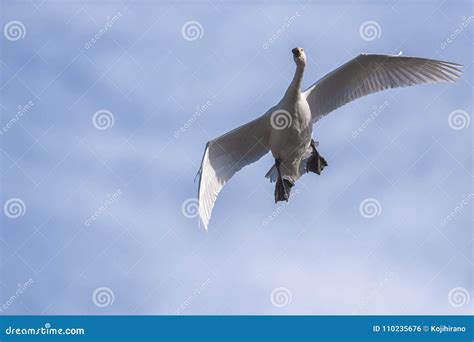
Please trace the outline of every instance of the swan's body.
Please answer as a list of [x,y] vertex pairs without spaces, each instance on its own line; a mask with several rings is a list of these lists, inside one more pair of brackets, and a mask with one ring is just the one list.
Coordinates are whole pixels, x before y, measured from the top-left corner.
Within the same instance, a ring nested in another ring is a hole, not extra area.
[[281,106],[277,106],[276,111],[281,111],[281,113],[291,113],[289,122],[292,122],[288,127],[282,130],[273,129],[270,131],[269,144],[270,151],[275,159],[281,160],[281,173],[283,178],[287,179],[293,183],[302,175],[300,168],[301,160],[311,152],[310,145],[312,132],[311,114],[307,100],[299,94],[296,99],[284,97],[281,102]]
[[319,173],[327,164],[316,149],[317,144],[312,139],[312,125],[323,116],[345,104],[360,97],[389,88],[401,87],[424,83],[441,82],[454,82],[462,73],[458,64],[420,58],[382,55],[360,55],[328,74],[303,92],[300,90],[306,61],[303,49],[296,48],[292,50],[297,67],[292,81],[280,102],[260,117],[207,143],[200,170],[199,189],[199,213],[200,223],[207,229],[213,207],[219,192],[230,178],[243,167],[254,162],[270,151],[275,159],[275,163],[266,175],[271,181],[276,181],[275,201],[288,200],[291,188],[302,175],[307,172]]

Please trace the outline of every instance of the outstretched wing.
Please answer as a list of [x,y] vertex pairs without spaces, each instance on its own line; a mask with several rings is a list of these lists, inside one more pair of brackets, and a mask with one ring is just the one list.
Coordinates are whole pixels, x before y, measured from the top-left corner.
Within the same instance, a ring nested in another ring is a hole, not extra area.
[[323,116],[331,112],[347,103],[363,96],[390,88],[410,86],[418,84],[438,82],[455,82],[462,74],[461,65],[453,63],[422,58],[368,54],[361,54],[325,76],[306,90],[304,93],[311,109],[313,123]]
[[201,225],[207,230],[208,225],[215,202],[219,193],[234,174],[245,166],[257,161],[269,151],[268,144],[268,138],[270,130],[270,123],[267,114],[263,116],[231,131],[207,143],[199,172],[200,177],[198,194],[199,204],[198,212]]

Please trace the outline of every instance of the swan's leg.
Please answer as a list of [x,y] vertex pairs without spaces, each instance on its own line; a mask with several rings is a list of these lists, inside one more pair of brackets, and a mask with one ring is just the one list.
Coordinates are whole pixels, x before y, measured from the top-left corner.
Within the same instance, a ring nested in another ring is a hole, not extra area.
[[328,165],[326,161],[319,153],[316,148],[319,144],[320,143],[316,142],[312,139],[311,142],[311,146],[313,151],[311,156],[310,157],[307,162],[307,169],[306,167],[307,172],[313,172],[319,175],[320,175],[322,170]]
[[288,202],[288,201],[290,194],[291,188],[292,188],[294,184],[287,180],[282,178],[281,173],[280,166],[281,162],[279,159],[275,159],[275,167],[276,165],[278,175],[275,188],[275,204],[279,201],[284,201]]

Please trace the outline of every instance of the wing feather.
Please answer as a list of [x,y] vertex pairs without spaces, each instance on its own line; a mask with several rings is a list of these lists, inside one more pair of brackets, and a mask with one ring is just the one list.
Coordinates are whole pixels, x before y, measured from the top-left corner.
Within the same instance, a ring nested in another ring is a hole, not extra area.
[[213,208],[219,193],[234,174],[245,166],[256,161],[269,152],[268,141],[270,126],[268,115],[265,114],[261,117],[235,129],[207,143],[199,172],[200,177],[198,195],[199,207],[198,212],[200,225],[207,230]]
[[361,54],[330,73],[307,89],[304,93],[311,109],[313,123],[329,113],[351,101],[369,94],[392,88],[411,86],[424,83],[445,82],[454,82],[462,76],[461,65],[453,63],[422,58],[384,55],[375,55]]

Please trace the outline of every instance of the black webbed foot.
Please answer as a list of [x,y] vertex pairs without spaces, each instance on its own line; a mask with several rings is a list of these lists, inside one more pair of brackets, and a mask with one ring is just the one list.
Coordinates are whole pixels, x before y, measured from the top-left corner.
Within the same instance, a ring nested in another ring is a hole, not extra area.
[[294,185],[293,183],[288,180],[281,177],[280,164],[280,160],[276,158],[275,163],[277,169],[278,175],[275,187],[275,204],[279,201],[284,201],[288,202],[288,200],[290,196],[291,189]]
[[313,150],[312,154],[309,158],[307,162],[306,172],[313,172],[319,175],[320,175],[322,170],[328,165],[326,161],[319,153],[316,148],[319,144],[318,142],[315,142],[312,138],[311,142],[311,146]]
[[290,196],[291,188],[295,185],[289,181],[288,180],[279,178],[276,183],[275,190],[275,204],[279,201],[284,201],[288,202]]

